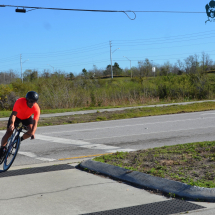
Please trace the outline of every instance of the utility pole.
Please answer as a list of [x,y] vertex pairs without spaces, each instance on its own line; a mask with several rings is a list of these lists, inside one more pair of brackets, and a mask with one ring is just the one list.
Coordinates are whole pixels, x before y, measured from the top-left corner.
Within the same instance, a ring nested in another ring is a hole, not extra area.
[[113,80],[113,74],[112,61],[112,54],[117,50],[121,48],[118,48],[112,52],[111,49],[112,46],[111,45],[112,45],[110,40],[110,53],[111,65],[111,77]]
[[113,76],[112,63],[112,54],[111,47],[112,47],[111,44],[112,45],[110,40],[110,54],[111,66],[111,77],[113,80]]
[[130,61],[130,69],[131,73],[131,77],[132,79],[132,75],[131,64],[131,60],[128,59],[127,57],[123,56],[124,57]]
[[23,80],[22,69],[22,54],[20,54],[20,60],[21,72],[21,78],[23,84]]
[[21,73],[21,79],[23,84],[23,77],[22,68],[22,64],[29,60],[29,59],[24,61],[23,63],[22,60],[22,54],[20,54],[20,59]]

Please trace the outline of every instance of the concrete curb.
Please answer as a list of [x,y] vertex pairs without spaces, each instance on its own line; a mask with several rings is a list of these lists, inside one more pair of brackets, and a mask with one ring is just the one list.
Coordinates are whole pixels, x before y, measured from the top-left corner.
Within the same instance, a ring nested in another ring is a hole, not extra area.
[[80,168],[86,168],[93,171],[101,173],[105,175],[113,177],[121,180],[127,182],[152,189],[157,189],[163,192],[176,194],[177,196],[184,197],[197,200],[195,199],[210,201],[214,201],[215,199],[215,188],[205,188],[194,186],[188,185],[183,183],[162,178],[153,176],[143,173],[135,171],[132,172],[127,169],[103,163],[90,160],[86,160],[86,161],[81,162],[80,166],[82,167]]

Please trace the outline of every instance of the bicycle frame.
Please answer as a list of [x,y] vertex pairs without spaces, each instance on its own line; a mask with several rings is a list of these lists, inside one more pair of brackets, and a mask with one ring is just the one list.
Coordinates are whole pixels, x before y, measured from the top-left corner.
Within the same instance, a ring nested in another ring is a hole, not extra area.
[[24,128],[25,129],[27,128],[23,125],[19,126],[20,125],[15,125],[14,131],[13,132],[11,136],[8,140],[8,142],[6,146],[6,155],[4,159],[3,166],[3,170],[0,170],[0,172],[3,172],[8,170],[11,166],[15,159],[19,149],[21,140],[20,135],[20,134]]

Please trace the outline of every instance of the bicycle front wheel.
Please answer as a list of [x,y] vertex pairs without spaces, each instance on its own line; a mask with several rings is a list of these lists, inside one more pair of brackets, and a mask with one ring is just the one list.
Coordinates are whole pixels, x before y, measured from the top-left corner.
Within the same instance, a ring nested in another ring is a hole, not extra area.
[[7,152],[4,163],[3,167],[4,171],[7,171],[10,167],[14,161],[18,152],[20,144],[20,138],[18,135],[18,137],[14,139],[14,140],[10,142],[8,147]]

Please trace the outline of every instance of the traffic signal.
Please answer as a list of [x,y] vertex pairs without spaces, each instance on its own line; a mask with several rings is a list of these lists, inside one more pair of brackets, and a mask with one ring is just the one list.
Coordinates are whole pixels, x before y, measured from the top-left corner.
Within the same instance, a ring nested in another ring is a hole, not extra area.
[[26,13],[26,9],[22,8],[24,9],[18,9],[18,8],[14,11],[22,13]]

